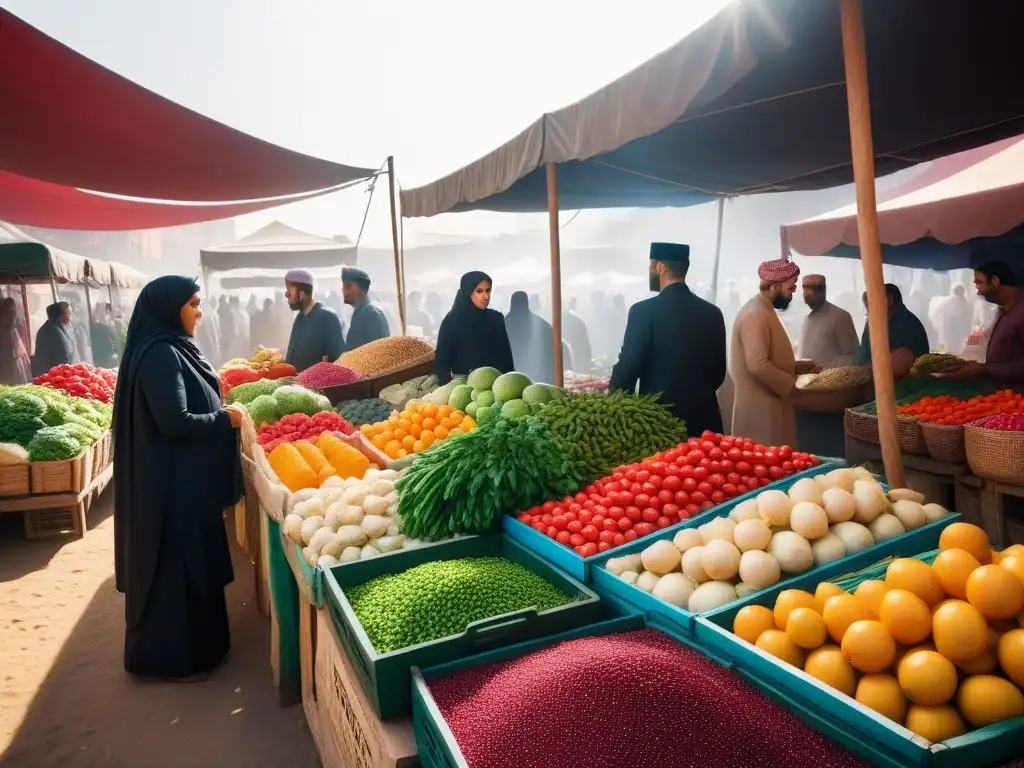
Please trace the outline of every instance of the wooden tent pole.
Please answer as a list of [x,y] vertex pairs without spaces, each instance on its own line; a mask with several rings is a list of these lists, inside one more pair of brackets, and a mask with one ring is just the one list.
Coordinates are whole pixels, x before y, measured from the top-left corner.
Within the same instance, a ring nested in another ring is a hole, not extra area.
[[718,282],[723,232],[723,226],[725,197],[720,197],[718,201],[716,242],[711,289],[712,303],[717,303]]
[[841,19],[852,155],[856,194],[861,259],[868,299],[868,321],[870,332],[871,352],[879,431],[884,470],[888,484],[895,489],[906,485],[897,432],[894,383],[890,353],[885,293],[876,202],[873,148],[863,20],[861,0],[841,0]]
[[562,312],[559,214],[557,167],[555,163],[547,162],[546,169],[549,232],[550,270],[552,305],[552,322],[554,349],[554,357],[555,385],[561,388],[564,384],[562,333]]
[[389,185],[390,210],[391,226],[393,241],[396,281],[396,288],[402,335],[406,335],[407,330],[404,275],[402,268],[399,243],[397,220],[397,206],[395,188],[394,161],[392,156],[387,157],[387,169]]

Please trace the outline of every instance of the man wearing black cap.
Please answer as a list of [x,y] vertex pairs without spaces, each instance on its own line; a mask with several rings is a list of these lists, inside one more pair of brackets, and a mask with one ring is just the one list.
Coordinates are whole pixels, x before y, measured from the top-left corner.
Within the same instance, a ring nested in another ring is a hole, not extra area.
[[660,401],[686,423],[688,434],[697,435],[707,429],[721,433],[723,425],[716,393],[726,375],[725,327],[721,312],[717,307],[693,294],[685,283],[689,262],[689,246],[671,243],[652,243],[650,250],[650,290],[659,292],[657,296],[637,303],[629,310],[622,348],[611,377],[610,389],[634,392],[638,381],[640,394],[661,393]]
[[385,314],[381,309],[368,299],[367,294],[371,284],[369,275],[363,270],[355,267],[345,267],[342,271],[342,292],[345,304],[354,307],[346,342],[347,348],[351,350],[375,340],[389,336],[390,330]]

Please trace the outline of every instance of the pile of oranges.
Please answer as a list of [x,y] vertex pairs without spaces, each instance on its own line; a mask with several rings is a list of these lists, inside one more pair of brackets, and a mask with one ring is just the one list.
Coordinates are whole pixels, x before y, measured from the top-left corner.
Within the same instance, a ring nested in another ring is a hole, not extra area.
[[941,425],[964,425],[982,417],[999,414],[1011,414],[1024,413],[1024,395],[1015,393],[1010,388],[987,395],[978,395],[965,400],[950,395],[926,396],[915,402],[897,407],[897,413],[907,416],[917,416],[921,422],[929,422]]
[[734,620],[733,633],[760,649],[784,661],[930,741],[937,742],[1024,714],[1024,546],[1015,544],[1002,552],[993,552],[983,529],[964,523],[953,523],[941,533],[938,553],[931,565],[920,559],[903,558],[890,562],[883,580],[863,580],[851,594],[830,581],[818,584],[814,594],[794,588],[780,592],[773,609],[753,604],[740,609]]
[[400,413],[393,414],[387,420],[361,426],[361,433],[390,458],[396,460],[425,450],[438,441],[468,432],[476,427],[476,422],[469,416],[449,405],[439,405],[412,400]]

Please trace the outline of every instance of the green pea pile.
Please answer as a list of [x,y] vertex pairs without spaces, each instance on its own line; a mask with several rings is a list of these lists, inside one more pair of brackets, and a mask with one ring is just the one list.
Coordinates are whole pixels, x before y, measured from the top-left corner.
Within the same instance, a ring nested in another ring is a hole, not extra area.
[[503,557],[483,557],[428,562],[398,574],[381,576],[363,584],[345,590],[345,594],[374,647],[380,654],[462,633],[469,623],[524,609],[546,610],[573,602],[575,598],[565,595],[556,587],[524,567]]

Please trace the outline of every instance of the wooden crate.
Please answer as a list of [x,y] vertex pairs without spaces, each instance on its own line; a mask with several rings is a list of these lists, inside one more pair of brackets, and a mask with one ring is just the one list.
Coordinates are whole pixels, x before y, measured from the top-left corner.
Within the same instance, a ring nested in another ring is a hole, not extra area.
[[26,538],[32,539],[71,534],[77,537],[82,537],[87,529],[87,515],[96,500],[110,482],[113,475],[113,465],[108,465],[105,471],[99,476],[93,479],[88,487],[76,494],[72,493],[28,496],[0,501],[0,512],[22,511]]
[[308,726],[320,753],[324,754],[321,744],[322,734],[319,705],[317,701],[315,671],[317,632],[317,610],[313,605],[303,602],[300,604],[299,627],[300,677],[302,703]]
[[79,493],[89,486],[93,478],[93,451],[91,446],[77,457],[64,461],[30,462],[31,494],[50,494]]
[[0,464],[0,497],[24,496],[29,494],[31,489],[30,472],[30,465],[27,461],[23,463]]
[[98,477],[106,468],[111,462],[113,458],[113,452],[112,448],[113,442],[112,433],[109,429],[93,446],[93,456],[92,469],[93,477]]
[[358,677],[335,634],[334,626],[326,609],[319,609],[316,616],[312,695],[315,700],[315,714],[319,723],[309,726],[314,733],[320,732],[317,743],[323,768],[410,768],[420,765],[411,720],[405,719],[381,721],[364,693]]

